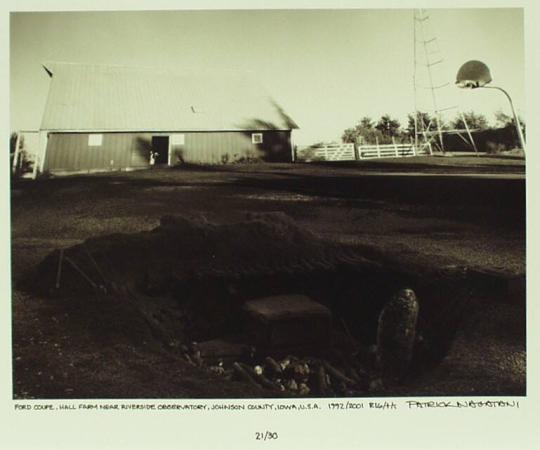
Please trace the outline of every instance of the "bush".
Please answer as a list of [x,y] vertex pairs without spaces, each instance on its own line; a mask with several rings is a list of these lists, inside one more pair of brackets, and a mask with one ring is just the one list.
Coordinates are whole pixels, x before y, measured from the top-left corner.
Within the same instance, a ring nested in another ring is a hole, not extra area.
[[305,148],[301,148],[296,150],[296,156],[297,160],[302,161],[310,162],[311,161],[324,161],[325,159],[324,157],[316,155],[316,151],[317,145],[313,145]]

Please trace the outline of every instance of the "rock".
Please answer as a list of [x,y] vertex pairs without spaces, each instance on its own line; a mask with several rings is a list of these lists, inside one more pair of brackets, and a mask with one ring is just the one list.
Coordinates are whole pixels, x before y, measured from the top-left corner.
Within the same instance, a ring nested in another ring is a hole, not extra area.
[[301,364],[296,364],[294,368],[294,375],[295,379],[300,380],[304,380],[308,378],[310,373],[310,369],[308,365],[305,363],[299,363]]
[[302,382],[306,380],[309,376],[310,371],[309,366],[305,363],[298,361],[292,361],[284,370],[284,372],[287,377],[295,379],[298,382]]
[[282,373],[282,367],[271,357],[266,357],[265,360],[265,368],[266,372],[270,374],[272,376],[276,376]]
[[210,371],[211,371],[218,375],[224,375],[225,373],[225,371],[223,367],[218,365],[219,366],[211,366],[209,367]]
[[310,393],[310,389],[306,383],[300,383],[298,386],[298,391],[299,395],[307,395]]
[[377,353],[378,361],[384,377],[397,381],[401,380],[406,374],[412,359],[416,333],[416,327],[419,309],[419,305],[414,291],[410,289],[401,289],[383,309],[379,317],[377,336]]
[[288,390],[293,391],[297,391],[298,389],[298,385],[294,379],[291,379],[287,381],[286,386]]
[[282,372],[283,371],[290,365],[290,359],[286,358],[281,361],[280,362],[279,364]]

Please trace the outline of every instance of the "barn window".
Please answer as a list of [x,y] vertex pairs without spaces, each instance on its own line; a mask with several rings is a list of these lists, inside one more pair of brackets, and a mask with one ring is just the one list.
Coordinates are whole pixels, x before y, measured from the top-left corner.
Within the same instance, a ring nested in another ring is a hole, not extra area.
[[183,134],[172,134],[171,137],[171,144],[174,145],[184,145],[185,143],[185,135]]
[[252,133],[252,143],[255,144],[262,144],[263,142],[263,134],[261,133]]
[[88,137],[88,145],[91,146],[101,146],[102,144],[103,139],[103,135],[101,134],[90,134]]

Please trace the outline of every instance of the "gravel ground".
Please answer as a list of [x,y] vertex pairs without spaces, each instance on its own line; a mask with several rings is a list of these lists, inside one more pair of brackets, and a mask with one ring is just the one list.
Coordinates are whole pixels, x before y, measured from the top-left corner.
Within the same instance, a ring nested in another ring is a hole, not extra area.
[[[93,175],[24,183],[14,186],[12,193],[12,271],[16,283],[52,249],[71,245],[92,236],[120,232],[134,232],[155,227],[161,216],[168,214],[200,215],[217,222],[230,222],[244,217],[247,212],[283,211],[309,230],[332,240],[368,245],[387,253],[414,255],[431,260],[434,265],[458,264],[487,269],[503,274],[525,274],[525,245],[523,180],[473,181],[429,177],[429,181],[408,180],[398,177],[375,181],[362,175],[385,166],[379,161],[364,165],[257,165],[193,168],[188,170],[162,169],[140,172]],[[15,395],[19,397],[45,397],[51,385],[72,390],[71,382],[86,383],[86,396],[192,397],[223,396],[240,397],[254,395],[244,386],[209,387],[213,382],[183,366],[178,370],[190,372],[183,378],[168,376],[160,383],[151,384],[170,368],[170,357],[127,342],[103,353],[103,347],[93,342],[88,327],[80,336],[75,328],[70,328],[72,335],[39,324],[52,316],[65,325],[66,305],[55,303],[46,306],[43,299],[29,297],[15,289],[12,301],[13,307]],[[451,395],[478,394],[481,387],[488,393],[524,394],[525,372],[524,305],[510,300],[502,304],[484,300],[471,306],[469,321],[460,329],[450,353],[440,366],[396,394],[407,395],[416,392]],[[458,158],[387,162],[387,169],[399,171],[413,169],[432,173],[470,170],[471,161]],[[474,158],[475,170],[485,173],[523,173],[523,161],[510,159]],[[66,355],[86,359],[67,379],[73,380],[66,384],[61,373],[52,373],[53,361],[60,363]],[[104,362],[112,365],[101,374],[100,383],[92,383],[92,377]],[[62,356],[56,346],[62,336],[66,337]],[[156,361],[153,368],[143,370],[146,359]],[[114,387],[99,393],[108,381],[114,380]],[[44,375],[49,373],[47,383],[38,382]]]

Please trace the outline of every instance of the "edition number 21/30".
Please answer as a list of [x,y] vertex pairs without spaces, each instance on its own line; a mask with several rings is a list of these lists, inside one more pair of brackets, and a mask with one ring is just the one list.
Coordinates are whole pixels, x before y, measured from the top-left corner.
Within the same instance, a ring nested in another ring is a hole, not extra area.
[[278,439],[278,432],[265,431],[263,432],[255,432],[255,440],[260,440],[265,441],[274,440]]

